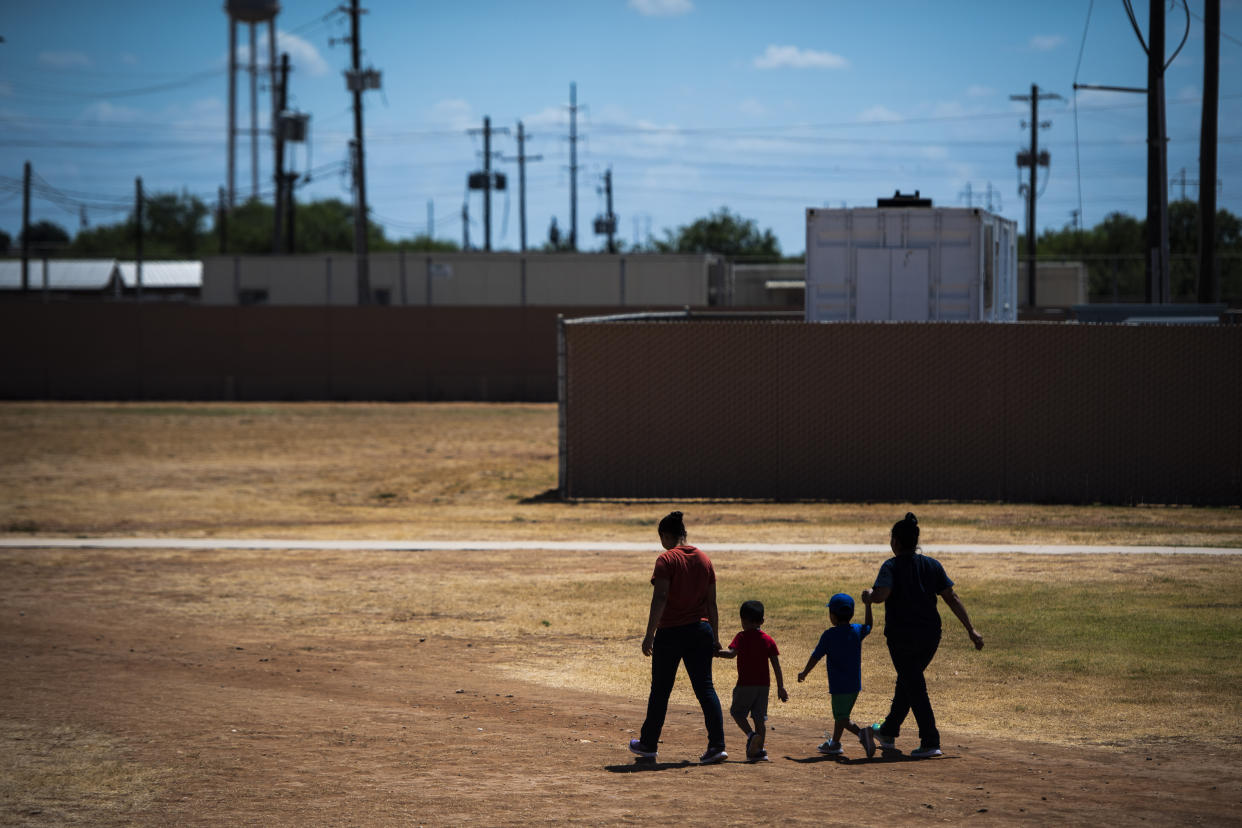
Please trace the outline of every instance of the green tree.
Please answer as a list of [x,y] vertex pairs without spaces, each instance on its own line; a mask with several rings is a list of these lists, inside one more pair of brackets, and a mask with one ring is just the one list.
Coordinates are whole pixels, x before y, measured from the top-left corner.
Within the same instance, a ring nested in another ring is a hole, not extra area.
[[[214,251],[215,247],[209,240],[205,227],[209,209],[200,199],[184,191],[180,193],[153,193],[145,199],[143,214],[143,256],[150,259],[192,259]],[[79,232],[72,242],[71,251],[74,255],[88,257],[135,258],[137,250],[134,215],[132,211],[123,222],[107,225],[101,225]]]
[[40,256],[47,256],[62,253],[68,249],[70,241],[70,236],[64,228],[52,222],[46,220],[42,220],[29,225],[26,231],[19,233],[18,245],[22,245],[24,239],[28,239],[32,254]]
[[770,229],[760,232],[755,221],[731,213],[726,206],[717,211],[675,231],[665,230],[665,240],[652,240],[653,248],[660,252],[695,253],[716,253],[735,258],[776,261],[780,259],[779,243]]
[[430,238],[424,232],[409,239],[403,239],[392,243],[394,249],[410,251],[443,252],[450,252],[459,250],[459,245],[454,242],[441,239]]
[[12,244],[12,237],[6,232],[0,229],[0,255],[6,255]]

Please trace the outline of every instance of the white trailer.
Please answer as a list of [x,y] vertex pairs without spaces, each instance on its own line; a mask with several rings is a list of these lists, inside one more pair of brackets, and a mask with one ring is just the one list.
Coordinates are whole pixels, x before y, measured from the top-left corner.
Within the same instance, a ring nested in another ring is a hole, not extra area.
[[808,208],[807,219],[805,315],[806,321],[1015,321],[1018,313],[1016,222],[975,208],[934,208],[927,205],[871,208]]

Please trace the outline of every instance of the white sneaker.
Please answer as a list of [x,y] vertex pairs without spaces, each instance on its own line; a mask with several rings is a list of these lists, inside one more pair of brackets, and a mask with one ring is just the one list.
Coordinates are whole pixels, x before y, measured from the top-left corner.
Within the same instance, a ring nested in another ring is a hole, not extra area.
[[928,758],[941,756],[943,751],[938,747],[921,747],[910,752],[910,756],[913,758]]
[[728,757],[727,752],[721,748],[710,748],[699,758],[700,764],[712,764],[725,761]]
[[827,755],[839,755],[843,754],[843,748],[839,742],[829,740],[820,744],[817,749],[819,753]]

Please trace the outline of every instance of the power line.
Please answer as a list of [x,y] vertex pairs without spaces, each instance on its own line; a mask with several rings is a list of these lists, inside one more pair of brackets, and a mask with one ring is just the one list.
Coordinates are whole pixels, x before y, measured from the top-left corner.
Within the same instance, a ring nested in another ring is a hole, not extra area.
[[56,88],[27,83],[21,84],[44,95],[52,94],[81,99],[112,98],[138,96],[176,89],[191,85],[225,74],[226,68],[200,71],[174,81],[142,87],[127,89],[98,92]]

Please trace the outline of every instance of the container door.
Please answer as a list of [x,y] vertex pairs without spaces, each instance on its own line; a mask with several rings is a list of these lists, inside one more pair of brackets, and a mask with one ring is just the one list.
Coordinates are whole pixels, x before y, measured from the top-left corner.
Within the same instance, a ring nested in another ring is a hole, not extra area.
[[927,321],[929,317],[929,251],[925,249],[900,249],[891,251],[891,314],[889,318],[895,321]]
[[856,317],[857,321],[881,321],[890,319],[890,251],[885,249],[863,248],[855,250],[857,258]]

